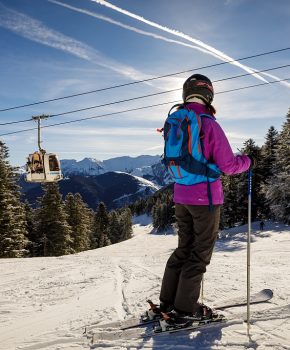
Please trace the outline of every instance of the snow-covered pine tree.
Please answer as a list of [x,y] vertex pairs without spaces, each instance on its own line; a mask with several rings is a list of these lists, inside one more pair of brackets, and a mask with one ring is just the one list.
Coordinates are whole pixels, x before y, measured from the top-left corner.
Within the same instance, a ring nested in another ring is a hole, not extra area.
[[273,176],[269,179],[268,183],[264,188],[266,198],[270,206],[271,211],[276,219],[281,220],[286,223],[290,225],[290,108],[286,116],[286,120],[282,127],[281,131],[278,138],[278,142],[276,154],[276,158],[273,169]]
[[108,237],[109,222],[109,218],[107,210],[104,203],[100,202],[96,211],[95,216],[93,231],[93,234],[94,248],[100,248],[105,246],[110,245],[110,241]]
[[37,229],[40,240],[39,244],[44,256],[57,256],[69,254],[74,252],[72,248],[71,229],[67,221],[67,216],[59,189],[58,184],[56,183],[51,183],[43,185],[44,194],[43,197],[39,199],[40,206],[37,217]]
[[74,194],[68,193],[65,199],[65,208],[67,216],[67,221],[71,228],[71,234],[72,244],[71,246],[74,252],[79,252],[84,251],[90,249],[91,245],[92,224],[91,219],[90,211],[87,206],[83,201],[81,195],[78,193]]
[[28,248],[30,257],[38,256],[37,251],[37,246],[38,238],[37,233],[35,227],[35,216],[34,218],[35,213],[35,209],[34,208],[33,210],[28,201],[25,201],[24,204],[26,220],[26,223],[27,237],[29,241]]
[[24,205],[20,202],[20,194],[19,189],[16,183],[17,179],[12,167],[8,161],[9,154],[7,146],[0,140],[0,257],[5,258],[24,257],[28,252],[26,248],[28,244],[27,235]]

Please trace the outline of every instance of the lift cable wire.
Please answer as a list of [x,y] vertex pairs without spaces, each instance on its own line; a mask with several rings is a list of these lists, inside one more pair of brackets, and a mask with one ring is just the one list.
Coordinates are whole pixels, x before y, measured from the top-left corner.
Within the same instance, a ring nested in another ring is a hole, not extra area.
[[276,53],[285,51],[290,49],[290,47],[286,47],[281,49],[265,52],[258,54],[245,57],[234,60],[227,61],[214,64],[200,67],[177,72],[154,77],[136,81],[131,82],[117,85],[88,91],[81,93],[74,94],[61,97],[57,98],[44,100],[27,104],[19,105],[17,106],[0,109],[0,112],[8,111],[41,104],[72,98],[85,95],[99,92],[127,86],[146,82],[164,78],[194,71],[203,69],[216,67],[227,64],[232,63],[263,56]]
[[[105,117],[124,113],[129,112],[146,109],[155,107],[170,104],[174,104],[179,102],[181,101],[169,101],[171,102],[166,102],[162,103],[139,107],[137,108],[129,109],[121,111],[111,112],[109,113],[96,116],[82,118],[70,121],[62,122],[45,126],[40,127],[42,128],[48,128],[50,127],[79,122],[86,120],[101,118]],[[278,81],[274,81],[270,82],[251,85],[234,89],[218,92],[215,94],[219,94],[232,92],[246,89],[251,88],[263,86],[276,83],[290,80],[290,78],[285,78],[287,79],[282,79]],[[20,130],[18,131],[1,134],[0,133],[0,137],[15,134],[21,133],[34,130],[38,129],[36,128],[30,128],[28,129]]]
[[[180,90],[182,89],[178,88],[177,89],[173,89],[156,93],[125,99],[107,103],[88,107],[70,111],[60,113],[56,114],[48,115],[48,119],[53,117],[66,115],[70,114],[98,108],[113,105],[120,103],[129,102],[135,100],[151,97],[164,94]],[[246,74],[242,74],[230,77],[214,80],[213,83],[239,78],[252,75],[252,73],[244,73]],[[265,72],[275,70],[288,67],[290,66],[290,64],[285,65],[266,69],[264,70],[257,71],[254,73],[258,73]],[[23,120],[4,123],[0,123],[0,126],[2,126],[21,123],[25,122],[29,122],[33,119],[28,119]]]

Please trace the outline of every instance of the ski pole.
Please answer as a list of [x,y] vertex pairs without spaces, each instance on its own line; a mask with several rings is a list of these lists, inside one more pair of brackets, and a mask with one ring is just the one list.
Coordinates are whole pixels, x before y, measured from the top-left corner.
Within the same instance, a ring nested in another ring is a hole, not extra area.
[[249,336],[250,328],[250,260],[251,234],[251,214],[252,186],[252,171],[253,170],[249,169],[248,174],[248,224],[247,245],[247,331]]
[[204,273],[202,277],[201,288],[201,302],[203,305],[204,301]]

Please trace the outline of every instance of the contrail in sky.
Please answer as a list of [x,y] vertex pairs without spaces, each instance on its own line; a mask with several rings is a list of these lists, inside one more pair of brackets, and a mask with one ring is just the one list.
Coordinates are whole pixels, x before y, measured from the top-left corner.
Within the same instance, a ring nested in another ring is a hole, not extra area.
[[[211,53],[206,49],[202,48],[202,47],[189,44],[186,43],[181,41],[175,40],[150,32],[142,30],[132,26],[127,25],[121,22],[115,20],[109,17],[102,15],[83,9],[64,3],[54,0],[47,0],[51,3],[53,3],[69,9],[90,16],[110,23],[137,33],[143,35],[148,36],[168,42],[173,43],[180,45],[198,50],[205,53]],[[220,56],[212,53],[216,58],[220,58]]]
[[[199,46],[188,44],[182,41],[174,40],[154,33],[142,30],[132,26],[130,26],[106,16],[95,13],[85,9],[80,8],[55,0],[47,0],[50,2],[55,4],[86,15],[99,19],[118,26],[123,28],[137,33],[143,35],[152,37],[156,39],[161,40],[172,43],[195,49],[213,56],[224,61],[229,61],[226,59],[219,54]],[[247,68],[249,73],[256,72],[257,70],[239,63],[240,64],[236,64],[243,69]],[[259,73],[270,77],[275,80],[281,80],[281,79],[271,74],[267,73]],[[259,75],[253,73],[253,75],[264,81],[267,81]],[[280,82],[280,84],[290,87],[290,83],[286,82]],[[120,12],[127,14],[127,11],[120,9]],[[114,10],[116,6],[110,4],[110,7],[111,9],[111,5]],[[109,4],[105,1],[100,0],[100,2],[104,2],[107,4]],[[140,17],[132,14],[133,18],[135,18],[135,16]],[[93,1],[99,2],[95,0],[91,0]],[[229,57],[230,61],[232,59]]]
[[106,57],[105,57],[93,48],[81,42],[49,28],[39,21],[26,15],[6,7],[0,3],[0,26],[15,33],[16,34],[30,40],[62,51],[72,55],[91,62],[97,65],[113,71],[134,80],[140,80],[148,78],[148,76],[140,72],[129,66],[120,64],[120,63]]
[[251,74],[258,79],[267,82],[269,81],[266,80],[258,74],[255,73],[255,70],[236,61],[231,57],[218,50],[211,46],[201,41],[181,32],[161,25],[155,22],[145,19],[145,18],[114,5],[104,0],[91,0],[91,1],[107,7],[118,12],[128,16],[156,28],[194,43],[207,50],[209,54],[213,54],[223,61],[234,61],[229,63],[236,66],[237,66]]

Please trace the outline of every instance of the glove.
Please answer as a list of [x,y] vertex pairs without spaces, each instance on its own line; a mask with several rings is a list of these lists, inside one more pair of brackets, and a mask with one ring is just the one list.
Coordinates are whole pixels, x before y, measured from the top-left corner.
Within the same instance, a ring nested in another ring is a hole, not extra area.
[[247,155],[249,159],[250,157],[251,163],[251,168],[258,166],[257,165],[257,159],[252,155],[248,155]]

